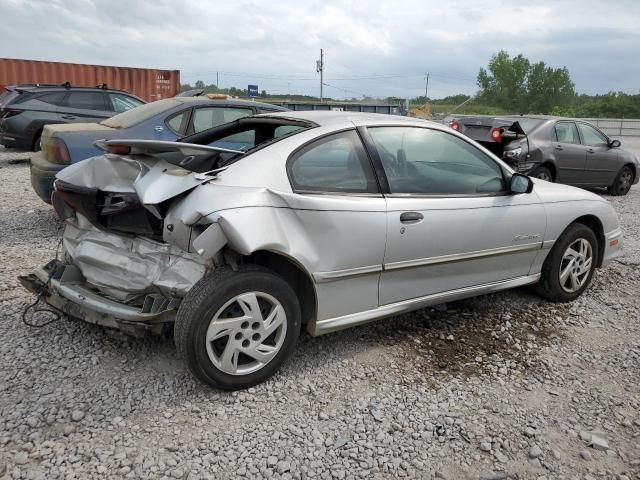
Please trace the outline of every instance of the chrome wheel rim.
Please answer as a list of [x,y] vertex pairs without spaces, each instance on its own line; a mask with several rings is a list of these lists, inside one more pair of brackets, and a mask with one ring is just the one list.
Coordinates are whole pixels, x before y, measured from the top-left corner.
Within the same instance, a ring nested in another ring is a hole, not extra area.
[[287,323],[286,313],[279,301],[272,296],[263,292],[247,292],[232,298],[219,309],[210,321],[206,334],[206,349],[209,358],[216,368],[227,374],[236,375],[246,375],[259,370],[269,363],[281,349],[286,335]]
[[570,293],[574,293],[584,286],[588,278],[593,265],[593,253],[591,244],[586,239],[580,238],[569,245],[562,258],[559,275],[560,284],[564,291]]

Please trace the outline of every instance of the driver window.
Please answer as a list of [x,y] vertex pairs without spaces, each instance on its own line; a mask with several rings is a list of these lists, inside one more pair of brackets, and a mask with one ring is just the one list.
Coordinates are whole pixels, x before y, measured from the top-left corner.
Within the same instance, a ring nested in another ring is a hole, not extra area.
[[581,123],[578,123],[578,126],[582,135],[585,146],[607,146],[609,142],[606,137],[594,128],[589,125]]
[[377,127],[368,128],[379,154],[389,185],[391,193],[408,194],[461,195],[501,193],[507,190],[501,167],[488,156],[465,141],[445,132],[417,127]]

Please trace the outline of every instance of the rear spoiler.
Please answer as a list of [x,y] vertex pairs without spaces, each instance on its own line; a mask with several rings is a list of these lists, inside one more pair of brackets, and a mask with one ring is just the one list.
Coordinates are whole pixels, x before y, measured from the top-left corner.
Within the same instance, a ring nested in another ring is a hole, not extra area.
[[93,143],[99,149],[108,153],[124,155],[134,155],[143,154],[153,156],[158,154],[174,152],[179,152],[186,156],[193,155],[205,155],[215,153],[225,153],[240,154],[244,155],[246,152],[239,150],[235,150],[205,145],[167,141],[118,139],[112,140],[99,140]]

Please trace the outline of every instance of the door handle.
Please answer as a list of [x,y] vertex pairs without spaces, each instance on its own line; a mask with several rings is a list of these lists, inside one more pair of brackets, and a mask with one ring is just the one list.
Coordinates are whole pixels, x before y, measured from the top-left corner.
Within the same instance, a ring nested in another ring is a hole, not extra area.
[[76,117],[72,115],[62,115],[61,117],[65,119],[75,119]]
[[591,154],[595,153],[595,150],[593,148],[589,148],[587,151],[590,153],[593,153]]
[[557,150],[563,150],[563,147],[560,145],[556,145],[555,148]]
[[400,215],[400,219],[401,223],[417,223],[422,220],[424,218],[422,214],[418,212],[405,212]]

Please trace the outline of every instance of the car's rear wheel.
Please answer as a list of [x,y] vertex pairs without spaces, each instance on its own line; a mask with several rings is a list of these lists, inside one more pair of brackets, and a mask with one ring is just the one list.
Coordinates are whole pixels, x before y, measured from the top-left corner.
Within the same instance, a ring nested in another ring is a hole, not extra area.
[[598,256],[598,244],[594,232],[588,227],[582,224],[574,223],[568,227],[558,239],[543,264],[540,281],[537,286],[538,293],[550,300],[558,302],[566,302],[574,300],[584,292],[591,282],[595,269]]
[[613,184],[608,188],[608,192],[612,195],[617,196],[622,196],[626,195],[629,191],[633,183],[634,177],[634,173],[632,169],[628,166],[624,166],[618,173],[615,179]]
[[233,390],[250,387],[269,378],[293,352],[300,330],[301,318],[299,302],[294,292],[287,282],[270,270],[257,266],[243,266],[237,271],[227,268],[221,268],[206,276],[195,285],[183,300],[177,315],[174,332],[176,347],[192,373],[207,384],[225,390]]
[[39,132],[35,135],[32,146],[32,150],[33,152],[37,152],[41,150],[41,133],[43,132]]
[[551,171],[546,167],[541,166],[534,169],[534,171],[529,175],[532,177],[536,178],[550,182],[553,182],[553,176]]

